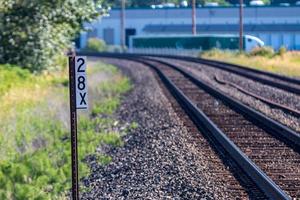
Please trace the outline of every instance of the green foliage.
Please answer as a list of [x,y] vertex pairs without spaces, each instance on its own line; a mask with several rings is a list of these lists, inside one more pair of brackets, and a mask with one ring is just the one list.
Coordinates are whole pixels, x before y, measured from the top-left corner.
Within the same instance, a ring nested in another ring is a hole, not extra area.
[[206,51],[202,51],[199,53],[199,57],[217,57],[222,55],[227,54],[235,55],[244,54],[244,52],[234,51],[226,50],[222,50],[217,48],[213,48],[210,50]]
[[[271,4],[271,0],[261,0],[263,1],[265,5],[270,5]],[[284,1],[283,3],[285,3]],[[273,2],[272,1],[272,3],[273,3]]]
[[103,163],[101,164],[106,165],[110,163],[112,159],[110,156],[104,155],[101,155],[97,156],[97,158],[98,162]]
[[137,129],[139,125],[138,124],[137,122],[132,122],[130,125],[130,129]]
[[129,79],[125,77],[119,78],[121,77],[115,77],[117,78],[112,81],[114,82],[103,82],[99,87],[99,89],[105,93],[107,97],[114,96],[116,95],[114,94],[122,93],[123,91],[127,91],[131,89],[132,86]]
[[[50,122],[56,124],[56,128],[52,129],[51,124],[49,128],[49,121],[45,121],[41,122],[40,119],[39,126],[41,126],[45,132],[51,132],[52,140],[44,150],[44,148],[26,153],[20,154],[16,154],[9,160],[0,160],[0,196],[6,197],[2,199],[52,199],[57,195],[62,193],[70,187],[70,160],[67,156],[69,153],[69,142],[60,142],[60,137],[65,133],[60,125],[56,122]],[[22,130],[17,129],[16,136],[22,134]],[[27,144],[30,144],[30,141],[26,141]],[[32,117],[30,119],[38,120]]]
[[122,47],[118,45],[108,45],[107,48],[109,52],[120,53],[123,51]]
[[92,115],[95,116],[101,114],[112,114],[115,109],[119,106],[119,102],[120,103],[118,98],[109,98],[96,104],[92,110]]
[[287,51],[286,47],[282,46],[281,46],[278,51],[277,54],[282,57],[287,53]]
[[31,81],[32,77],[29,71],[20,69],[19,67],[10,65],[0,65],[0,72],[1,70],[0,77],[0,95],[2,95],[10,89],[10,88],[22,85],[26,82],[27,82]]
[[[18,99],[21,105],[13,105],[13,117],[6,119],[7,113],[0,109],[0,199],[63,199],[70,188],[71,184],[70,140],[69,135],[69,130],[65,128],[62,122],[57,115],[59,113],[52,113],[49,109],[49,99],[39,96],[36,101],[32,102],[30,97],[30,104],[24,103],[25,99]],[[96,149],[99,145],[104,144],[115,146],[120,146],[123,144],[120,133],[112,131],[114,126],[114,120],[111,118],[94,118],[87,116],[81,116],[78,123],[79,173],[80,177],[86,176],[91,171],[84,161],[84,159],[87,155],[96,154],[97,161],[101,164],[108,164],[112,158],[106,155],[96,153]],[[48,77],[43,75],[33,75],[27,70],[8,65],[0,66],[0,86],[4,92],[0,93],[0,98],[10,90],[15,90],[17,86],[26,91],[23,93],[30,96],[35,94],[28,94],[27,84],[32,84],[34,88],[38,88],[47,83],[47,87],[44,87],[37,91],[48,91],[55,90],[51,97],[55,98],[55,94],[60,93],[64,94],[69,89],[56,84],[65,81],[60,77],[50,79],[48,82],[44,79]],[[104,115],[111,115],[117,108],[122,94],[130,88],[129,80],[121,77],[115,67],[107,68],[100,68],[114,75],[103,84],[115,85],[111,90],[101,84],[98,89],[103,89],[104,100],[109,103],[103,105],[106,109],[101,109]],[[9,143],[5,137],[9,137],[10,141]],[[113,103],[108,101],[114,98]],[[3,100],[2,103],[8,103]]]
[[48,0],[26,0],[22,1],[10,0],[0,0],[1,7],[0,8],[0,63],[7,63],[14,64],[25,67],[31,71],[39,71],[55,65],[55,57],[58,55],[63,55],[67,48],[71,47],[71,41],[79,32],[82,27],[83,22],[91,20],[97,17],[99,13],[97,7],[101,1],[95,0],[78,1],[70,0],[60,0],[56,1]]
[[96,38],[90,38],[87,43],[86,51],[97,52],[102,52],[106,50],[107,49],[106,44],[103,40]]
[[251,50],[252,51],[248,54],[251,56],[258,56],[269,57],[269,58],[274,56],[275,54],[275,52],[273,48],[272,47],[264,46],[262,47],[257,47]]
[[[121,77],[116,76],[116,78],[111,81],[107,81],[100,84],[98,88],[103,93],[104,99],[101,101],[97,102],[92,110],[92,115],[95,116],[100,114],[101,115],[112,114],[120,104],[120,94],[122,94],[125,92],[130,90],[132,86],[129,79],[125,77],[119,78]],[[116,72],[107,68],[106,70],[108,70],[112,73]]]
[[203,58],[222,61],[236,64],[252,68],[268,71],[293,77],[300,77],[300,67],[299,69],[300,61],[300,52],[294,51],[289,51],[284,54],[284,56],[277,56],[275,55],[271,57],[259,56],[251,56],[245,53],[239,53],[231,51],[222,51],[218,51],[210,52],[204,52],[199,55]]
[[114,146],[119,146],[123,145],[123,142],[122,141],[119,133],[112,132],[104,135],[103,134],[102,141],[106,144],[108,144]]

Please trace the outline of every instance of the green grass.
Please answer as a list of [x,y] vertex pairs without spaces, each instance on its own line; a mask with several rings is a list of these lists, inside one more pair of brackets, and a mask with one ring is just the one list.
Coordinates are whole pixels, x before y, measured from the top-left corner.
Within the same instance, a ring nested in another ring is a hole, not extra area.
[[[0,119],[0,199],[64,199],[66,193],[71,186],[70,147],[70,137],[68,119],[68,83],[66,71],[46,73],[41,75],[32,75],[27,71],[14,66],[1,65],[0,70]],[[92,112],[88,114],[80,114],[78,124],[79,176],[83,177],[89,175],[89,168],[83,161],[87,155],[94,154],[100,164],[108,164],[112,158],[106,155],[96,153],[96,148],[102,144],[106,144],[118,147],[123,145],[121,133],[111,131],[114,124],[113,113],[118,108],[122,95],[132,87],[129,79],[121,75],[117,68],[110,65],[92,63],[94,67],[88,73],[90,77],[101,75],[107,77],[104,81],[91,82],[91,88],[97,92],[90,96],[94,103],[90,105]]]
[[119,106],[120,102],[119,98],[115,97],[117,98],[109,98],[105,99],[102,101],[98,103],[93,107],[92,114],[95,116],[99,114],[112,114],[116,109]]
[[31,75],[29,71],[20,69],[20,68],[15,66],[9,65],[0,65],[0,72],[1,70],[0,77],[0,82],[1,80],[0,89],[0,95],[3,95],[5,92],[13,87],[20,87],[23,83],[27,84],[31,81],[33,76]]
[[274,54],[273,56],[251,56],[251,54],[242,53],[227,51],[213,50],[211,51],[205,52],[201,54],[201,57],[209,59],[218,60],[236,64],[243,65],[243,66],[258,69],[272,72],[289,76],[296,77],[300,77],[300,52],[288,52],[283,55]]
[[130,129],[137,129],[139,125],[138,124],[137,122],[132,122],[130,125]]

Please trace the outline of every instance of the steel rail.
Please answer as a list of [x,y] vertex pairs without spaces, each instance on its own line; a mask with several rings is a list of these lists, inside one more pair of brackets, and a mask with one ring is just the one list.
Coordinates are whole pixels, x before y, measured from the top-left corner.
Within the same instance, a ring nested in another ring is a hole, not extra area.
[[263,125],[272,131],[273,136],[279,138],[288,145],[294,148],[298,152],[300,152],[300,133],[299,133],[272,119],[259,112],[248,106],[238,101],[218,90],[201,81],[193,75],[182,69],[178,67],[167,62],[135,54],[123,54],[101,53],[89,53],[84,55],[96,56],[122,58],[127,59],[131,58],[132,59],[141,58],[141,57],[145,60],[151,60],[155,62],[158,62],[162,64],[170,67],[176,70],[181,73],[199,87],[203,89],[215,97],[221,99],[221,100],[245,115],[249,117],[258,123]]
[[[300,95],[300,80],[274,74],[273,73],[265,72],[258,70],[257,71],[253,69],[240,66],[232,64],[220,62],[221,61],[215,61],[204,59],[188,57],[167,56],[147,55],[143,55],[146,56],[156,57],[163,58],[168,58],[191,62],[200,64],[204,64],[208,66],[216,68],[230,72],[239,75],[270,86],[290,92],[296,94]],[[284,81],[287,83],[278,82],[261,77],[255,75],[261,75],[268,76],[274,79],[275,78],[281,80],[279,81]],[[297,87],[287,84],[299,84],[299,87]],[[248,73],[251,72],[253,73]]]
[[279,186],[275,184],[271,178],[270,178],[255,164],[229,139],[199,108],[174,84],[171,80],[160,71],[158,67],[146,61],[135,58],[130,57],[129,60],[137,61],[146,65],[150,67],[155,70],[163,82],[167,87],[175,98],[179,101],[180,104],[183,108],[196,124],[200,129],[203,125],[223,147],[231,156],[245,172],[270,199],[291,199]]
[[182,107],[201,130],[204,126],[232,157],[245,172],[257,185],[270,199],[290,199],[290,197],[277,185],[256,165],[215,125],[190,99],[181,91],[177,87],[174,83],[159,70],[159,68],[152,64],[144,61],[148,59],[134,57],[130,56],[106,55],[107,56],[102,55],[102,57],[108,57],[125,59],[130,60],[144,64],[150,67],[155,70],[159,77]]
[[222,80],[216,75],[215,74],[214,78],[218,83],[224,85],[228,85],[235,88],[243,93],[248,95],[261,101],[271,106],[271,107],[275,107],[280,109],[293,115],[297,117],[300,117],[300,111],[297,110],[281,104],[279,103],[277,103],[268,99],[257,95],[239,86],[238,85],[231,82],[225,81],[226,80]]
[[[252,68],[230,63],[207,59],[190,57],[186,56],[165,55],[147,54],[138,54],[126,53],[121,56],[131,56],[135,57],[142,56],[148,56],[160,58],[167,58],[185,61],[201,64],[206,64],[207,66],[216,68],[237,74],[244,77],[254,80],[258,82],[290,92],[296,94],[300,94],[300,83],[300,79],[281,75]],[[116,53],[83,53],[90,55],[98,55],[107,56],[111,55],[112,56],[116,55]],[[287,83],[282,83],[270,80],[255,75],[263,75],[269,78],[274,78]],[[292,86],[287,84],[295,84],[299,86],[299,87]]]
[[147,60],[151,60],[155,62],[158,62],[162,64],[170,67],[176,70],[181,73],[199,87],[203,89],[210,94],[216,98],[221,100],[240,112],[249,117],[258,123],[263,125],[272,131],[272,135],[279,138],[288,145],[294,148],[298,152],[300,152],[300,134],[294,131],[280,123],[270,118],[248,106],[238,101],[218,90],[200,80],[193,75],[178,67],[166,62],[153,59],[147,58]]
[[137,55],[141,55],[154,57],[167,58],[175,59],[179,60],[188,61],[196,63],[212,65],[218,65],[217,67],[221,69],[226,69],[228,68],[223,68],[224,66],[231,67],[236,70],[241,70],[245,72],[245,73],[250,72],[257,73],[255,74],[268,76],[271,78],[276,78],[282,81],[286,81],[288,83],[296,84],[300,84],[300,80],[299,78],[291,77],[286,76],[270,72],[265,71],[236,64],[220,61],[208,59],[191,57],[187,56],[164,55],[147,54],[135,54]]

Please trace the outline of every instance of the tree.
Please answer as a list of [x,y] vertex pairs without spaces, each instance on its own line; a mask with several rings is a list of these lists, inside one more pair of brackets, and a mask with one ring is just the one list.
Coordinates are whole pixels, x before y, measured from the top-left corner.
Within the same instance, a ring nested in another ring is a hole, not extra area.
[[0,63],[7,63],[19,65],[29,69],[32,71],[41,71],[49,66],[53,65],[53,61],[58,54],[62,54],[71,44],[72,39],[78,34],[82,27],[84,22],[89,21],[99,16],[99,9],[96,8],[101,3],[97,0],[13,0],[0,0],[1,7],[0,8]]

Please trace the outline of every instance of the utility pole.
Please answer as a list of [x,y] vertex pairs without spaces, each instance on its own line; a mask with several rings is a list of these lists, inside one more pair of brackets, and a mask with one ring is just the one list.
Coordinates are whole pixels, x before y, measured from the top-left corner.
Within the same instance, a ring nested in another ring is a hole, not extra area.
[[243,50],[243,0],[240,0],[239,15],[239,49],[241,53]]
[[197,34],[196,29],[196,0],[192,0],[192,34],[195,35]]
[[125,51],[125,0],[121,0],[121,15],[120,13],[121,21],[121,28],[120,26],[121,30],[120,29],[121,44],[122,50]]

